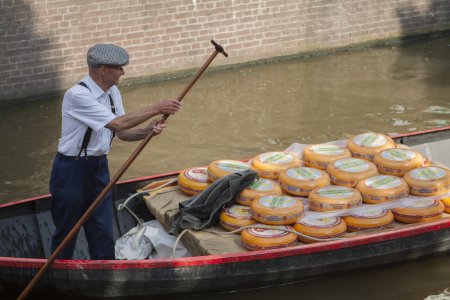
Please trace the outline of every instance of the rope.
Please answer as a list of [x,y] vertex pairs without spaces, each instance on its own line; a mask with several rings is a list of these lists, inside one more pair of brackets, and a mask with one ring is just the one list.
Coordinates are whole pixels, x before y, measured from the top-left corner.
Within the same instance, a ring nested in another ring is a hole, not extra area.
[[271,229],[283,231],[293,233],[297,235],[314,241],[321,242],[340,240],[345,239],[340,237],[334,238],[318,238],[311,236],[306,235],[295,230],[293,230],[286,228],[280,228],[272,225],[258,224],[254,224],[256,225],[252,225],[244,226],[235,230],[229,232],[225,232],[210,230],[206,229],[205,231],[215,234],[222,235],[233,234],[241,231],[247,228]]
[[158,194],[159,194],[171,191],[172,191],[179,188],[177,187],[167,189],[166,187],[171,184],[177,181],[175,178],[155,188],[141,191],[134,194],[127,198],[124,203],[119,205],[118,207],[118,211],[120,211],[124,209],[125,208],[136,220],[138,224],[138,228],[140,229],[143,225],[143,220],[136,215],[127,205],[127,203],[139,195],[144,194],[150,194],[150,199]]
[[[225,235],[234,234],[248,228],[273,229],[293,233],[297,235],[314,241],[321,242],[333,241],[347,239],[342,237],[330,238],[318,238],[311,236],[306,235],[297,231],[286,228],[282,228],[271,225],[260,224],[251,225],[243,226],[235,230],[227,232],[218,231],[206,229],[203,231],[218,235]],[[175,258],[175,254],[177,245],[181,238],[186,232],[191,229],[184,229],[177,238],[174,245],[172,253],[172,258]]]

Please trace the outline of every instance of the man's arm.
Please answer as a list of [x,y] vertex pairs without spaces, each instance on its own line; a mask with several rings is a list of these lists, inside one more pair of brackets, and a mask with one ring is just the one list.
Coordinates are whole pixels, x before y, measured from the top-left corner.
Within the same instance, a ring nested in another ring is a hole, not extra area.
[[124,141],[138,141],[143,139],[148,135],[150,131],[151,131],[155,132],[153,134],[154,136],[159,134],[166,126],[166,122],[161,122],[161,120],[153,120],[148,126],[141,128],[133,128],[126,130],[121,131],[117,133],[118,138]]
[[[105,126],[105,127],[114,131],[120,137],[122,131],[128,130],[135,127],[144,122],[157,115],[173,114],[179,110],[182,104],[179,101],[170,99],[164,99],[166,100],[161,100],[157,103],[148,106],[144,108],[137,111],[125,114],[114,119]],[[136,128],[134,134],[142,134],[141,130],[147,130],[144,128],[142,129]],[[131,134],[133,134],[133,130]],[[148,134],[148,128],[147,131]]]

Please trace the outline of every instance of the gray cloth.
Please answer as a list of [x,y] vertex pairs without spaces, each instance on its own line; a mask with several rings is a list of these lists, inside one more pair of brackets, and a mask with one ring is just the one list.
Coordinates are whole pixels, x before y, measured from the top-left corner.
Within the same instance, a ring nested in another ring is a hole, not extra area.
[[87,56],[87,60],[88,66],[93,67],[98,67],[102,65],[112,65],[123,66],[129,63],[129,56],[127,52],[122,48],[118,46],[111,44],[96,44],[88,50]]
[[250,185],[257,177],[257,173],[251,169],[231,174],[215,181],[205,190],[201,193],[187,200],[180,203],[179,207],[179,211],[175,217],[170,234],[178,234],[184,229],[200,230],[208,228],[215,225],[219,222],[219,217],[223,208],[231,206],[236,195],[242,191],[246,187]]

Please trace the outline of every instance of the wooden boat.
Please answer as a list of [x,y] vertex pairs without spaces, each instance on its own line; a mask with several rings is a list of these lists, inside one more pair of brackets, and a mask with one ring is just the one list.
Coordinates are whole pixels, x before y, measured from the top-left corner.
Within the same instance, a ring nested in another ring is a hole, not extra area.
[[[215,293],[225,291],[234,291],[292,282],[321,275],[389,264],[450,251],[450,215],[445,214],[442,219],[426,223],[398,226],[385,230],[356,235],[347,239],[309,244],[277,249],[204,255],[181,258],[161,259],[95,261],[87,259],[87,247],[82,231],[79,235],[75,260],[56,260],[33,291],[31,295],[53,292],[65,295],[97,297],[117,297],[124,296]],[[0,284],[3,289],[18,294],[44,264],[49,254],[50,240],[53,226],[49,210],[51,195],[37,197],[0,205]],[[396,142],[419,150],[446,165],[450,165],[450,127],[436,129],[394,136]],[[137,190],[153,182],[176,177],[179,172],[172,172],[158,175],[120,182],[114,189],[114,203],[116,207]],[[115,212],[115,230],[118,238],[136,225],[134,218],[124,210]],[[155,219],[142,201],[134,201],[128,206],[144,220]]]

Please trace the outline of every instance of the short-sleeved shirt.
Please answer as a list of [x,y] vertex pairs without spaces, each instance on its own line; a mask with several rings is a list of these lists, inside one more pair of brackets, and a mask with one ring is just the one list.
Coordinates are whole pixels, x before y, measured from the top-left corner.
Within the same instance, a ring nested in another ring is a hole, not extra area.
[[[120,92],[116,86],[112,87],[106,92],[101,89],[88,74],[82,80],[89,88],[83,86],[78,84],[69,89],[64,96],[62,106],[62,121],[61,136],[57,151],[67,156],[76,156],[79,154],[84,136],[88,127],[92,128],[92,134],[87,149],[87,156],[97,156],[107,154],[110,149],[110,145],[113,133],[110,129],[104,127],[115,118],[124,114],[124,109],[122,103],[122,98]],[[111,94],[116,110],[116,114],[112,113],[109,96]],[[84,157],[84,152],[80,155]]]

